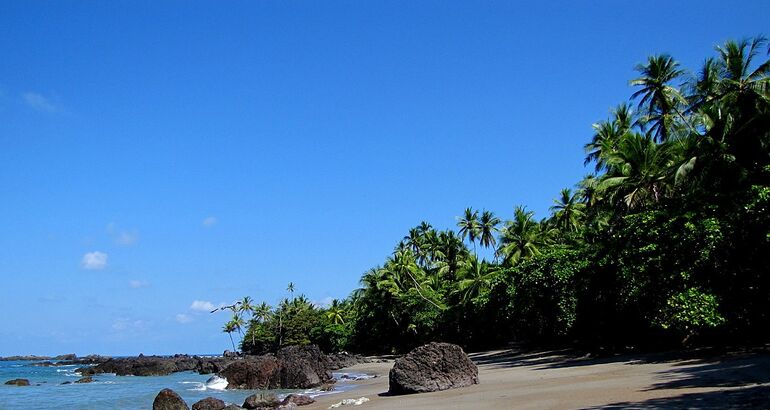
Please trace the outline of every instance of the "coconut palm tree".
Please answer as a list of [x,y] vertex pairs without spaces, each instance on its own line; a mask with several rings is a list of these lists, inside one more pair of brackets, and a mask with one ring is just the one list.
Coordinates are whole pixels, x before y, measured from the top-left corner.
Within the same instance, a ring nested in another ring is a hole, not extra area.
[[495,235],[499,230],[497,226],[501,223],[501,220],[490,211],[484,210],[479,219],[479,241],[482,246],[486,248],[493,247],[496,243]]
[[582,220],[585,204],[579,201],[579,193],[573,193],[568,187],[561,190],[559,199],[553,199],[554,205],[549,208],[553,214],[553,218],[555,223],[558,228],[565,232],[574,232],[578,230]]
[[227,333],[229,335],[233,349],[233,352],[236,352],[237,350],[235,346],[234,341],[231,334],[237,330],[237,324],[233,321],[232,320],[228,322],[223,326],[223,332]]
[[664,55],[649,56],[647,63],[637,65],[636,70],[642,75],[629,83],[641,88],[632,94],[632,99],[639,99],[638,108],[643,110],[644,115],[637,121],[640,126],[648,128],[648,134],[658,141],[665,141],[669,139],[676,125],[674,121],[677,117],[689,125],[685,119],[679,107],[686,103],[685,99],[676,88],[669,84],[681,77],[685,72],[680,67],[679,63],[670,56]]
[[514,220],[506,221],[505,226],[501,231],[500,244],[498,252],[503,258],[503,262],[509,265],[513,265],[524,259],[540,254],[540,249],[548,240],[542,236],[542,231],[538,223],[534,219],[534,212],[530,211],[526,211],[525,207],[517,206],[514,211]]
[[330,320],[335,324],[345,324],[344,317],[345,311],[341,302],[337,299],[333,299],[331,304],[326,312],[326,317]]
[[478,211],[475,211],[470,208],[466,208],[464,212],[464,216],[458,218],[457,226],[460,228],[459,231],[460,236],[464,241],[466,236],[473,246],[475,251],[475,241],[480,233],[480,228],[478,218]]
[[460,264],[458,275],[460,279],[457,283],[456,293],[462,294],[462,301],[467,302],[489,291],[491,287],[492,280],[497,273],[497,269],[489,264],[485,261],[480,261],[476,255],[471,255]]

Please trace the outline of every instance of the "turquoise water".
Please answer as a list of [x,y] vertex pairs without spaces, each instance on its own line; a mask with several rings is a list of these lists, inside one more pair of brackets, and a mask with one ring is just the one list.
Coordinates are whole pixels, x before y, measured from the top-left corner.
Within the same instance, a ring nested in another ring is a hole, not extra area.
[[[82,365],[55,367],[38,367],[30,366],[31,362],[0,362],[0,409],[5,410],[34,408],[39,409],[130,409],[151,409],[154,398],[161,389],[170,388],[178,393],[190,406],[198,400],[211,396],[221,399],[227,403],[242,404],[246,397],[259,391],[241,390],[219,390],[207,388],[205,382],[213,375],[200,375],[194,372],[180,372],[165,376],[116,376],[112,374],[99,374],[94,376],[94,382],[85,384],[74,384],[81,376],[74,371]],[[331,394],[352,389],[352,385],[338,382],[335,392],[325,393],[314,391],[302,391],[313,396],[324,394]],[[28,379],[32,385],[27,387],[11,386],[4,385],[5,381],[18,378]],[[287,394],[295,390],[272,391],[277,394]],[[72,384],[62,385],[66,381],[74,382]]]

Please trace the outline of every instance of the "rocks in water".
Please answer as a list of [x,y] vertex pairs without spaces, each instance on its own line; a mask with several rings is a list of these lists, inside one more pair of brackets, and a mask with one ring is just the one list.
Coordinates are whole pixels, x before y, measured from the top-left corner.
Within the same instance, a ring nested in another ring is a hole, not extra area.
[[77,359],[77,355],[73,353],[69,354],[65,354],[56,356],[51,360],[75,360]]
[[333,381],[326,357],[317,346],[292,346],[281,349],[276,355],[253,356],[244,358],[233,362],[223,370],[219,372],[219,376],[228,380],[228,389],[295,389],[316,387]]
[[221,357],[223,358],[203,358],[199,359],[195,369],[199,374],[208,374],[217,373],[223,370],[230,364],[234,362],[237,359]]
[[193,404],[192,410],[222,410],[226,408],[224,401],[217,399],[213,397],[207,397]]
[[66,381],[60,384],[65,385],[72,384],[72,382],[70,381]]
[[85,376],[74,382],[77,383],[90,383],[94,381],[93,377],[91,376]]
[[161,376],[170,374],[174,372],[195,370],[200,360],[199,358],[183,355],[179,355],[172,357],[148,356],[140,355],[139,357],[110,359],[93,367],[80,368],[76,370],[84,375],[90,375],[102,373],[114,373],[119,376],[129,375],[142,376]]
[[434,342],[417,348],[413,350],[405,356],[397,359],[389,374],[389,393],[394,394],[404,394],[430,392],[478,384],[478,370],[476,366],[459,346],[447,343],[438,343]]
[[281,405],[281,401],[273,394],[254,394],[247,397],[244,402],[242,406],[244,409],[253,410],[272,410]]
[[30,386],[30,383],[28,379],[12,379],[14,380],[9,380],[4,383],[6,385],[25,386]]
[[184,401],[177,393],[170,389],[167,388],[160,391],[153,401],[153,410],[190,410],[186,403]]

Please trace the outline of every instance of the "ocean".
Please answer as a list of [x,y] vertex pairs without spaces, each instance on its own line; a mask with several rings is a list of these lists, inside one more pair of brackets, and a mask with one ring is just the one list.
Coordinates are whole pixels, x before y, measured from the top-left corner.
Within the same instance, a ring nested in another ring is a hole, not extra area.
[[[325,394],[335,394],[353,389],[354,385],[344,382],[350,378],[366,377],[365,375],[334,373],[335,378],[339,380],[333,392],[323,392],[316,390],[278,390],[266,391],[244,390],[223,390],[225,384],[222,379],[211,379],[214,375],[200,375],[195,372],[180,372],[165,376],[117,376],[113,374],[96,374],[92,383],[77,384],[73,383],[82,376],[74,371],[83,365],[75,365],[56,367],[43,367],[31,366],[32,361],[0,361],[0,410],[29,409],[73,409],[84,410],[107,409],[151,409],[154,398],[161,389],[170,388],[179,394],[189,406],[206,397],[210,396],[221,399],[227,403],[242,404],[247,396],[255,393],[266,392],[274,393],[280,396],[296,392],[317,396]],[[30,380],[30,386],[16,386],[4,385],[6,381],[19,378]],[[72,384],[62,384],[68,381]]]

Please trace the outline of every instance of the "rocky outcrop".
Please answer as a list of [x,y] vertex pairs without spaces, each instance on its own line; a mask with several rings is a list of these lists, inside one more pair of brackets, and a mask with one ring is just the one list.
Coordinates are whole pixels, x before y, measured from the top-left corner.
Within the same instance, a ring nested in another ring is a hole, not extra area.
[[234,362],[217,374],[228,380],[228,389],[295,389],[316,387],[333,381],[326,356],[315,346],[291,346],[280,350],[276,355],[250,356]]
[[190,410],[186,403],[184,401],[177,393],[170,389],[167,388],[160,391],[153,401],[153,410]]
[[219,376],[225,378],[228,382],[227,389],[272,389],[279,388],[279,380],[277,375],[279,370],[279,362],[274,356],[267,355],[263,356],[248,357],[234,362],[218,373]]
[[30,386],[30,383],[28,379],[15,379],[7,381],[3,384],[7,385],[24,386]]
[[229,364],[233,363],[236,359],[222,357],[220,358],[200,358],[196,366],[195,371],[201,374],[209,374],[218,373],[226,368]]
[[92,383],[94,380],[92,376],[85,376],[74,382],[77,383],[81,384],[84,383]]
[[226,406],[223,400],[217,399],[213,397],[207,397],[193,404],[192,410],[224,410]]
[[476,366],[459,346],[447,343],[431,343],[415,349],[403,357],[397,359],[389,374],[390,394],[405,394],[437,391],[478,384],[478,370]]
[[279,376],[281,388],[286,388],[290,389],[315,387],[333,380],[327,356],[323,354],[317,346],[313,345],[307,346],[291,346],[279,350],[276,356],[280,363],[280,369]]
[[179,355],[171,357],[149,356],[140,355],[138,357],[110,359],[93,367],[86,367],[77,369],[83,376],[104,373],[114,373],[119,376],[131,375],[138,376],[158,376],[167,375],[175,372],[195,370],[199,362],[200,358],[183,355]]

